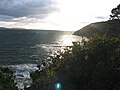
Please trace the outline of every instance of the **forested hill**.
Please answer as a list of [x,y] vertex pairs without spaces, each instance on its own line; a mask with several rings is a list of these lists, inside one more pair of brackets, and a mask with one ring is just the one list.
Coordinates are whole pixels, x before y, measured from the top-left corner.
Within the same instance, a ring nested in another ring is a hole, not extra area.
[[88,36],[96,34],[106,34],[104,33],[111,34],[120,34],[120,20],[118,19],[112,19],[114,20],[110,20],[102,22],[98,22],[90,24],[75,32],[74,31],[74,35],[84,36]]

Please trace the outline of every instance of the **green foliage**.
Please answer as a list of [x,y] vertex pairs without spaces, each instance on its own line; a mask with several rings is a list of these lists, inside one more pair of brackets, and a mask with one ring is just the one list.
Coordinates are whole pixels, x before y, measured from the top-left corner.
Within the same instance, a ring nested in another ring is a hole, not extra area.
[[10,69],[1,67],[0,70],[0,90],[17,90],[17,88],[14,83],[13,74],[13,73]]
[[97,35],[93,37],[88,38],[90,39],[88,40],[82,39],[82,42],[73,42],[73,47],[68,47],[63,51],[65,52],[61,52],[53,58],[53,65],[41,72],[32,73],[31,76],[33,79],[33,85],[29,88],[25,90],[46,90],[49,88],[54,90],[53,86],[47,86],[49,85],[53,85],[55,82],[55,78],[57,74],[63,73],[72,83],[71,87],[72,86],[73,86],[77,87],[73,89],[72,88],[69,90],[119,90],[120,88],[120,44],[120,36],[112,36],[100,35],[102,36]]
[[62,58],[62,59],[59,60],[61,64],[60,67],[61,71],[62,71],[75,83],[79,90],[118,90],[120,89],[119,84],[120,86],[120,45],[119,47],[120,41],[120,36],[107,36],[103,35],[105,36],[99,36],[91,37],[88,42],[83,39],[81,43],[74,43],[74,45],[72,49],[72,51],[68,50],[66,50],[64,54],[61,54]]
[[56,66],[53,65],[48,68],[43,69],[45,70],[33,72],[31,74],[31,78],[33,79],[33,83],[32,83],[31,87],[24,89],[27,90],[49,90],[49,88],[52,90],[54,89],[55,78],[54,78],[56,74]]

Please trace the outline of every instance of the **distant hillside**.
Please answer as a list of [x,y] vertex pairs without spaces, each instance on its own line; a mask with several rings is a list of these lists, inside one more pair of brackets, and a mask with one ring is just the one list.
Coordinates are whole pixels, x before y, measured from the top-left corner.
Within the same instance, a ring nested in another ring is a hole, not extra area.
[[25,31],[25,30],[29,31],[33,30],[31,31],[52,31],[50,32],[55,31],[64,32],[72,34],[74,32],[72,31],[68,31],[56,30],[58,29],[54,30],[50,29],[49,30],[45,29],[32,29],[20,28],[10,28],[4,27],[0,27],[0,30],[12,30],[10,31],[17,30],[21,30]]
[[31,30],[31,29],[19,28],[12,28],[0,27],[0,30]]
[[110,20],[103,22],[99,22],[90,24],[75,32],[74,31],[74,35],[84,36],[88,36],[96,34],[106,34],[104,33],[111,34],[120,34],[120,20],[116,19],[112,20]]

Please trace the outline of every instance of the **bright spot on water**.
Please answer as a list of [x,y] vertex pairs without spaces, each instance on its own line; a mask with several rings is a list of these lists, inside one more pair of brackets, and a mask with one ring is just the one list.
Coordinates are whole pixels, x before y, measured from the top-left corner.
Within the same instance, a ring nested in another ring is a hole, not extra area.
[[61,40],[63,41],[61,41],[63,45],[64,46],[71,46],[72,44],[72,37],[69,35],[64,35]]
[[64,46],[72,46],[73,45],[72,42],[75,42],[83,40],[81,39],[83,38],[78,36],[72,35],[64,35],[60,37],[59,40],[61,45]]

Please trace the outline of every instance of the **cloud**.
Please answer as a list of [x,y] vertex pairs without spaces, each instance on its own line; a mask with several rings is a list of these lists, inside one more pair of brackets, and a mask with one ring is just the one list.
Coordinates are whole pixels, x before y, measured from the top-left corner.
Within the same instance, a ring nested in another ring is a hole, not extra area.
[[0,21],[6,21],[7,22],[13,18],[14,17],[4,15],[0,15]]
[[94,18],[99,19],[104,19],[102,20],[107,19],[108,19],[108,17],[102,16],[97,16]]
[[2,16],[3,18],[4,16],[3,20],[7,19],[5,17],[12,18],[28,17],[36,17],[40,19],[44,18],[49,14],[55,11],[56,10],[55,1],[53,0],[0,0],[0,19]]

